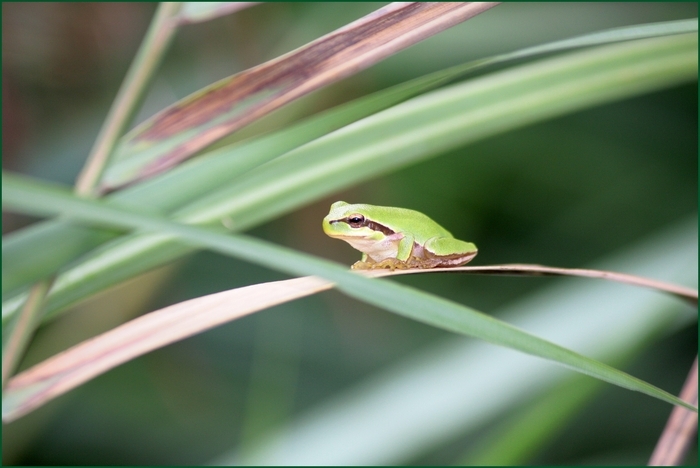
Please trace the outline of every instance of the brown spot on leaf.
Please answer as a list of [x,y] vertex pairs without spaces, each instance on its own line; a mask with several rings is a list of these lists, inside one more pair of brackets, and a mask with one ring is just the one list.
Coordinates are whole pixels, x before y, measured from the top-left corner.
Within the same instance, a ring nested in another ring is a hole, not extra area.
[[[248,100],[252,102],[246,106],[253,109],[275,100],[284,103],[288,99],[280,99],[300,84],[313,80],[317,81],[315,88],[346,75],[348,71],[335,70],[349,61],[361,59],[363,55],[390,41],[401,37],[411,30],[463,6],[462,4],[446,3],[413,3],[372,20],[361,22],[355,27],[350,25],[279,58],[233,76],[165,110],[157,116],[150,126],[137,136],[136,140],[160,140],[203,125]],[[246,121],[245,104],[236,118],[227,121],[230,131],[242,125],[236,124]],[[364,68],[377,61],[371,59],[359,64],[354,72]],[[258,99],[254,99],[261,94],[265,95]]]

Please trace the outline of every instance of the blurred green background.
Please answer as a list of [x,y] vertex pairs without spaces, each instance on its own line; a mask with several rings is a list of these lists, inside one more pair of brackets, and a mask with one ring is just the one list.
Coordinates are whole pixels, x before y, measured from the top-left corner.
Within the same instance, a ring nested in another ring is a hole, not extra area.
[[[324,237],[319,224],[335,200],[407,207],[427,213],[459,237],[476,243],[481,251],[473,264],[530,263],[582,268],[697,215],[697,83],[693,83],[585,111],[499,135],[343,191],[251,231],[253,235],[350,265],[360,256],[347,245]],[[31,465],[124,464],[205,464],[256,449],[267,434],[371,378],[389,374],[407,358],[429,351],[453,335],[368,306],[332,291],[247,317],[134,360],[99,377],[3,429],[3,464]],[[155,3],[3,3],[3,168],[72,185],[155,10]],[[697,17],[697,3],[507,3],[412,47],[359,74],[306,97],[234,136],[235,140],[274,129],[340,103],[455,64],[540,43],[619,26]],[[374,3],[276,3],[261,5],[208,22],[183,27],[169,51],[135,123],[207,84],[285,53],[382,6]],[[183,300],[226,289],[285,278],[283,274],[203,251],[95,297],[39,330],[23,368],[138,315]],[[671,410],[668,405],[610,386],[604,386],[522,464],[644,464]],[[573,279],[470,277],[458,275],[418,275],[394,280],[447,297],[487,313],[514,304],[538,290]],[[692,320],[628,357],[622,369],[677,394],[697,350],[697,325]],[[506,410],[477,431],[453,429],[420,455],[408,451],[389,462],[405,464],[457,464],[479,437],[508,416]],[[33,220],[3,213],[3,233],[19,228]],[[687,462],[697,463],[696,447]],[[529,395],[517,407],[528,407]]]

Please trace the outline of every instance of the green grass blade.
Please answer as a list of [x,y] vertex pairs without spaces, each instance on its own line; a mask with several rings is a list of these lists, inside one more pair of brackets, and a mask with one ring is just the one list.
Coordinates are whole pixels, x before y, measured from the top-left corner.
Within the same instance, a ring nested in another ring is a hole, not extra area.
[[[204,195],[228,184],[248,171],[291,150],[349,124],[442,84],[463,71],[454,70],[448,73],[423,77],[321,113],[289,128],[250,141],[227,146],[178,167],[164,175],[104,197],[107,202],[122,206],[141,207],[145,204],[156,213],[169,213]],[[95,229],[70,223],[61,219],[42,222],[12,233],[3,238],[3,264],[2,281],[3,295],[15,295],[22,288],[50,274],[63,265],[120,234],[117,230]]]
[[[596,385],[602,383],[578,374],[572,374],[541,360],[457,336],[447,336],[404,356],[273,427],[247,446],[238,444],[209,463],[218,466],[272,466],[282,464],[297,466],[402,466],[448,464],[451,457],[443,451],[446,443],[463,440],[463,449],[473,454],[489,446],[491,437],[508,445],[508,450],[491,459],[499,466],[532,464],[532,459],[513,459],[510,452],[526,449],[521,443],[531,435],[542,435],[542,428],[524,426],[528,434],[510,438],[504,433],[493,434],[511,413],[537,406],[532,400],[558,383],[571,378]],[[556,281],[489,312],[539,336],[546,337],[590,357],[619,367],[621,356],[638,356],[637,352],[685,327],[695,327],[697,319],[692,309],[674,299],[643,290],[620,287],[605,281]],[[667,281],[696,284],[698,216],[692,215],[685,219],[610,253],[587,268],[630,271],[643,276],[655,275]],[[558,417],[569,401],[552,407]],[[539,423],[549,423],[546,413],[538,412]]]
[[210,223],[229,216],[235,229],[245,229],[318,197],[484,137],[587,107],[693,79],[697,76],[697,35],[687,35],[605,47],[556,58],[498,73],[421,96],[315,141],[247,174],[246,178],[194,203],[177,213],[180,219],[198,223]]
[[[316,64],[316,57],[336,56],[357,61],[354,53],[347,54],[334,39],[334,34],[330,34],[280,58],[220,81],[200,90],[146,121],[123,138],[117,151],[115,164],[110,167],[103,182],[108,190],[162,172],[164,166],[171,166],[229,133],[254,120],[263,109],[274,108],[295,98],[298,93],[297,88],[304,88],[303,94],[308,92],[304,83],[313,81],[315,88],[320,83],[335,81],[344,65],[342,60],[327,73],[323,64],[331,61],[323,59]],[[483,60],[481,66],[521,57],[571,48],[643,37],[673,34],[698,28],[691,21],[680,24],[644,25],[636,29],[624,28],[553,43]],[[410,31],[405,31],[401,21],[387,17],[382,34],[405,34],[410,37]],[[370,40],[360,26],[357,32],[352,29],[354,22],[344,34],[357,33],[356,39],[364,41]],[[416,25],[423,21],[423,13],[415,11],[411,14]],[[301,78],[289,79],[290,70],[303,71]],[[449,14],[456,17],[462,14],[457,7]],[[367,17],[362,20],[374,21],[380,19]],[[347,47],[348,52],[358,47]],[[377,16],[380,10],[369,16]],[[376,43],[377,50],[383,46]],[[365,63],[355,66],[366,67]],[[484,9],[492,7],[484,4]]]
[[155,73],[177,30],[177,25],[172,21],[180,10],[181,6],[179,2],[163,2],[159,6],[143,41],[130,67],[87,160],[75,184],[77,193],[88,196],[94,196],[94,191],[109,163],[115,147],[117,143],[131,121],[152,77]]
[[439,328],[477,338],[559,363],[576,371],[628,389],[641,392],[664,401],[698,411],[695,407],[654,386],[604,364],[532,335],[499,320],[448,300],[388,281],[372,280],[353,273],[331,262],[249,237],[240,235],[229,236],[208,229],[180,224],[161,218],[109,206],[98,201],[79,199],[67,191],[20,177],[3,174],[3,207],[37,215],[67,215],[83,221],[157,232],[177,237],[189,243],[294,275],[316,275],[335,282],[338,289],[352,297],[404,316]]
[[623,41],[697,32],[698,28],[698,18],[684,20],[672,21],[622,27],[598,32],[527,48],[500,56],[509,59],[521,58],[544,53],[552,52],[574,48],[605,44]]

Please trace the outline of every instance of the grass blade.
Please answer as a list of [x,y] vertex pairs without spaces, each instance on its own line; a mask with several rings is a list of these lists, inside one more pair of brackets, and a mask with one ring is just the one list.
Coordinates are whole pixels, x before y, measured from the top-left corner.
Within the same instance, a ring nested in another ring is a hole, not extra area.
[[[239,444],[210,463],[219,466],[264,466],[285,464],[295,466],[399,466],[451,464],[443,451],[446,441],[462,441],[471,453],[489,445],[489,432],[508,419],[511,412],[530,407],[533,398],[565,379],[578,378],[583,382],[594,382],[579,374],[574,375],[544,361],[457,336],[447,337],[407,355],[302,412],[289,421],[283,421],[247,446]],[[493,311],[493,315],[504,317],[517,326],[601,361],[619,363],[682,329],[695,327],[697,316],[677,300],[648,291],[622,288],[609,282],[557,281]],[[697,282],[697,216],[692,215],[682,222],[608,255],[592,268],[629,270],[643,276],[658,274],[666,281]],[[498,452],[497,465],[507,465],[512,451],[526,448],[521,445],[530,436],[535,436],[541,428],[526,425],[526,433],[511,440],[508,434],[494,434],[498,441],[508,445],[508,452]],[[557,418],[568,404],[560,400],[564,406],[552,408]],[[533,459],[510,460],[511,464],[525,465]],[[547,413],[538,412],[540,423]],[[621,393],[608,387],[607,393]],[[430,455],[440,453],[439,459]]]
[[271,61],[215,83],[183,99],[140,125],[130,133],[117,151],[117,161],[106,174],[101,187],[103,193],[149,178],[180,163],[214,142],[290,102],[321,87],[358,72],[409,46],[492,8],[496,3],[415,3],[392,3],[367,16],[290,53]]
[[204,296],[177,304],[149,313],[75,346],[15,376],[3,395],[3,421],[10,422],[30,412],[54,398],[121,364],[151,351],[233,320],[269,307],[332,288],[332,283],[315,277],[302,277],[289,280],[258,284]]
[[180,9],[180,4],[176,2],[162,2],[158,8],[142,44],[128,71],[123,83],[107,116],[87,161],[76,182],[76,192],[85,195],[94,195],[93,191],[100,180],[112,154],[117,141],[123,134],[131,120],[147,88],[148,83],[154,74],[162,59],[177,29],[177,25],[173,22],[173,18]]
[[[697,435],[698,417],[697,413],[685,411],[680,408],[674,408],[669,419],[649,461],[648,466],[659,466],[682,465],[693,441],[697,441]],[[696,356],[680,395],[683,400],[698,406],[698,360]]]
[[[517,264],[509,264],[507,265],[472,266],[463,267],[430,269],[434,272],[467,273],[490,275],[523,276],[572,276],[604,279],[632,285],[654,289],[674,295],[686,301],[692,305],[697,306],[698,302],[698,291],[693,289],[637,276],[616,272],[585,269],[562,268],[539,265]],[[388,271],[376,271],[375,276],[384,276],[416,273],[424,270],[397,270],[392,272]]]

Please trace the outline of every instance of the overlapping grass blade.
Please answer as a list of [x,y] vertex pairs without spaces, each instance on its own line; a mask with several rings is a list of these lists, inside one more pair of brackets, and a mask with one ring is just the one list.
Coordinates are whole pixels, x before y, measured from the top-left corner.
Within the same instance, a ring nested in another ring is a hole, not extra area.
[[[234,144],[208,153],[204,156],[177,167],[166,174],[107,196],[105,200],[118,206],[145,207],[155,213],[167,214],[198,198],[233,182],[248,171],[293,149],[360,119],[368,116],[442,84],[465,71],[461,69],[455,69],[445,73],[430,75],[354,101],[322,113],[290,127],[250,141]],[[3,294],[16,294],[20,289],[51,273],[71,260],[120,234],[118,230],[98,229],[72,224],[65,220],[57,219],[39,223],[7,235],[3,240],[3,265],[2,282]]]
[[[429,460],[448,460],[443,451],[446,441],[462,441],[460,448],[474,455],[480,449],[501,449],[497,458],[481,459],[482,465],[490,461],[500,466],[528,464],[532,459],[509,459],[534,437],[543,436],[542,427],[527,427],[527,423],[538,425],[548,416],[539,408],[537,421],[521,421],[527,434],[492,433],[514,413],[539,407],[532,399],[557,383],[575,376],[585,382],[598,383],[579,374],[573,375],[544,361],[460,337],[445,337],[385,366],[262,434],[249,444],[242,442],[210,462],[217,466],[272,466],[282,464],[294,466],[405,466],[430,464]],[[619,368],[621,356],[640,356],[636,352],[697,323],[697,318],[691,309],[677,301],[645,290],[626,288],[604,281],[570,281],[554,282],[491,312],[536,335],[549,338],[566,347]],[[686,219],[607,255],[590,267],[605,270],[623,270],[646,276],[656,276],[667,281],[695,284],[697,280],[697,216],[690,214]],[[547,406],[559,416],[573,403],[569,398],[555,398]],[[473,464],[456,458],[455,465]],[[498,447],[490,445],[491,434],[496,440]],[[549,425],[556,435],[562,431]],[[606,393],[620,393],[608,388]]]

